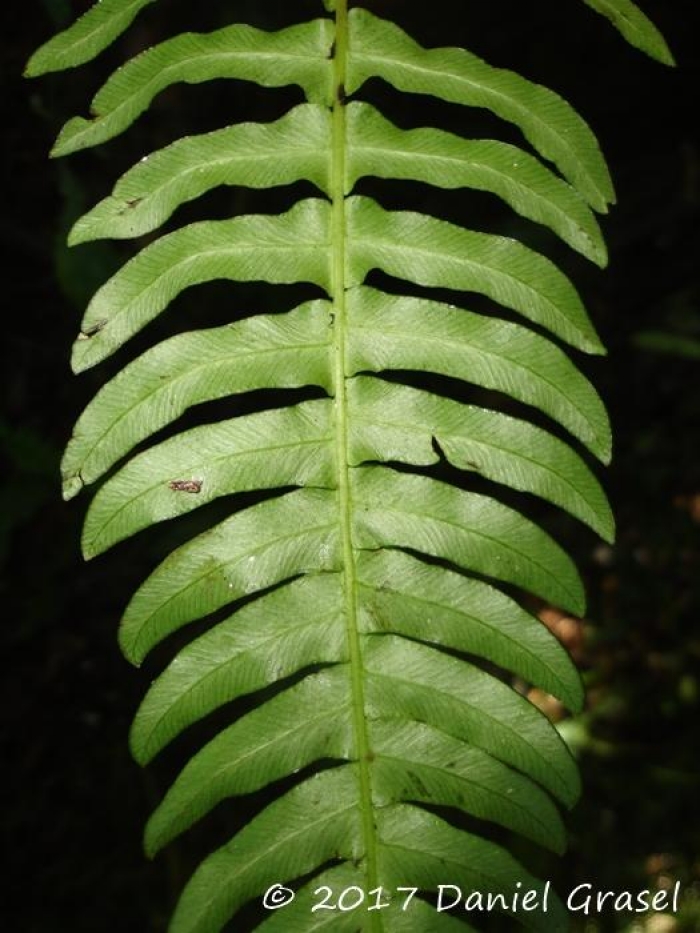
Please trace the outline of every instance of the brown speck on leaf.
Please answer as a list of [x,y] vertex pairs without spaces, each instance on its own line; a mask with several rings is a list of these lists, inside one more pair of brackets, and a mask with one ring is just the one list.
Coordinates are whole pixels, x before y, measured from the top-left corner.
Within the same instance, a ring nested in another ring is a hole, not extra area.
[[174,480],[169,482],[169,488],[174,491],[196,494],[201,493],[202,484],[202,480],[195,480]]
[[81,331],[78,336],[77,340],[84,340],[89,339],[94,336],[98,333],[104,328],[106,321],[100,321],[90,327]]
[[127,199],[124,203],[125,206],[119,211],[119,216],[134,208],[143,201],[143,197],[135,197],[137,198]]

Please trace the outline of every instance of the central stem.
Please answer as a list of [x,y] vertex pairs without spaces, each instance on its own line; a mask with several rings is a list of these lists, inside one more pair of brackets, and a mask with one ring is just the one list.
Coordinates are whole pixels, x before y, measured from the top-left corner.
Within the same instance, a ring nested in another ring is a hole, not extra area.
[[[337,0],[335,14],[336,29],[333,64],[332,157],[330,187],[332,206],[332,271],[334,379],[336,414],[336,445],[340,518],[343,553],[345,609],[351,678],[353,721],[363,830],[366,879],[368,891],[378,886],[376,830],[373,819],[373,805],[369,764],[371,757],[365,710],[362,646],[358,624],[356,571],[352,535],[352,502],[348,448],[348,405],[346,389],[346,336],[347,332],[346,263],[345,166],[347,141],[346,134],[345,91],[348,48],[348,23],[347,0]],[[377,929],[377,915],[369,914],[371,929]]]

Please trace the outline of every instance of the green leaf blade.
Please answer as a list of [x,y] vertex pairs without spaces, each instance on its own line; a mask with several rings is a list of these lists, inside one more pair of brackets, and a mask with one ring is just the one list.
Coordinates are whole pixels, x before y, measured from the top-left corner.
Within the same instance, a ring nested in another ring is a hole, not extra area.
[[131,749],[139,764],[147,763],[186,728],[221,706],[242,696],[267,687],[307,666],[345,661],[347,651],[342,615],[342,589],[337,573],[308,574],[256,599],[184,648],[151,686],[136,715],[131,732]]
[[357,851],[361,831],[354,801],[356,780],[352,768],[346,767],[324,772],[309,779],[269,806],[228,844],[207,858],[190,879],[178,903],[169,933],[209,933],[222,927],[247,900],[262,893],[281,878],[295,878],[313,870],[332,858],[352,858]]
[[463,49],[445,49],[425,50],[395,25],[377,18],[365,10],[355,8],[350,12],[351,34],[348,92],[352,93],[371,77],[381,77],[401,91],[431,95],[459,104],[487,108],[503,119],[515,124],[535,149],[558,166],[561,172],[597,211],[605,211],[608,203],[614,201],[614,193],[608,170],[593,133],[577,113],[556,94],[513,73],[492,67]]
[[577,293],[569,281],[549,260],[512,239],[466,230],[453,224],[413,212],[387,212],[369,198],[353,197],[348,202],[349,232],[349,267],[351,284],[360,285],[369,271],[378,267],[389,275],[424,286],[481,293],[543,327],[580,350],[591,353],[605,352]]
[[510,322],[494,320],[437,302],[409,297],[387,295],[375,289],[360,287],[348,292],[349,324],[348,350],[350,371],[355,374],[365,371],[408,370],[437,373],[499,391],[540,410],[562,425],[604,462],[609,462],[611,451],[611,429],[605,409],[597,393],[561,350],[546,339]]
[[671,66],[675,65],[675,60],[663,36],[651,20],[630,0],[583,0],[586,5],[609,20],[613,25],[629,43],[661,63]]
[[90,303],[82,321],[81,332],[73,347],[72,365],[75,372],[81,372],[105,359],[162,312],[184,289],[212,280],[263,281],[278,284],[309,282],[327,290],[330,286],[328,250],[328,203],[313,199],[300,202],[282,216],[246,215],[226,221],[201,221],[162,237],[135,256],[98,291]]
[[52,38],[33,54],[26,67],[25,73],[26,77],[35,77],[51,72],[75,67],[90,61],[98,55],[129,27],[140,11],[156,0],[99,0],[70,27]]
[[358,547],[372,549],[382,547],[416,548],[431,556],[443,559],[465,569],[516,585],[577,615],[582,615],[585,609],[585,599],[581,582],[575,567],[566,554],[537,526],[525,519],[517,512],[485,496],[463,492],[447,484],[425,477],[400,473],[381,467],[364,467],[353,470],[354,498],[363,505],[356,511],[355,538]]
[[378,801],[413,802],[457,808],[478,818],[495,822],[560,854],[565,850],[565,834],[561,817],[549,797],[532,782],[485,753],[423,723],[381,720],[372,726],[375,756],[372,769],[373,788]]
[[101,389],[79,418],[63,458],[64,495],[69,498],[77,494],[84,485],[97,479],[138,443],[176,419],[186,410],[196,404],[260,388],[314,385],[331,390],[329,347],[331,337],[328,302],[308,302],[287,314],[253,317],[225,327],[179,335],[159,344],[131,363]]
[[[145,842],[147,853],[153,855],[208,813],[223,799],[252,792],[279,778],[285,777],[322,758],[348,758],[352,749],[352,729],[345,674],[333,670],[311,676],[258,707],[221,732],[191,759],[150,818],[146,831]],[[298,716],[300,707],[310,711],[303,719]]]
[[174,551],[151,575],[134,595],[125,612],[120,629],[120,645],[126,657],[138,664],[152,648],[164,638],[189,622],[202,618],[240,598],[260,591],[305,572],[340,570],[340,553],[337,528],[335,493],[318,490],[298,490],[243,510]]
[[580,712],[583,704],[583,691],[580,676],[563,646],[540,622],[498,589],[440,567],[434,567],[399,551],[385,550],[360,554],[358,561],[358,578],[361,591],[364,630],[368,632],[388,632],[484,658],[558,698],[574,712]]
[[565,509],[589,525],[609,542],[614,534],[613,517],[605,495],[598,482],[580,457],[550,434],[523,421],[485,409],[465,405],[412,388],[365,377],[355,377],[348,386],[354,415],[352,443],[353,463],[358,464],[366,460],[393,461],[426,465],[438,462],[437,444],[449,462],[460,469],[474,471],[492,480],[539,496]]
[[326,194],[328,190],[329,113],[319,105],[306,104],[297,107],[275,122],[268,124],[244,123],[196,137],[186,137],[155,153],[136,165],[119,180],[112,194],[80,219],[74,226],[69,237],[69,246],[102,238],[131,238],[151,232],[167,220],[178,207],[219,186],[241,185],[252,188],[265,188],[308,179]]
[[184,33],[140,54],[112,75],[91,102],[92,119],[74,118],[65,125],[51,153],[57,157],[100,144],[122,133],[147,109],[158,93],[177,81],[194,84],[225,78],[252,81],[267,87],[281,87],[291,84],[301,85],[309,102],[327,103],[330,98],[330,73],[328,55],[332,40],[332,27],[329,21],[321,19],[272,33],[243,25],[233,25],[209,34]]
[[412,180],[445,188],[470,188],[494,193],[522,216],[547,226],[573,248],[601,266],[607,264],[607,252],[597,221],[583,198],[572,188],[522,149],[494,140],[470,140],[435,129],[398,130],[367,103],[355,102],[348,105],[348,191],[362,176]]
[[522,891],[535,891],[537,896],[537,911],[506,910],[529,929],[541,933],[565,933],[569,928],[569,916],[559,900],[544,883],[535,878],[501,847],[455,829],[442,820],[415,807],[401,805],[384,809],[380,815],[379,830],[382,841],[382,873],[395,884],[402,885],[407,872],[412,879],[411,883],[424,889],[434,889],[443,883],[456,884],[462,891],[461,904],[470,892],[501,893],[506,899],[506,904],[511,907],[520,882]]
[[103,485],[90,505],[83,530],[83,551],[92,557],[146,527],[188,512],[219,497],[245,491],[291,486],[331,487],[335,482],[329,402],[320,400],[284,409],[274,409],[194,429],[170,439],[134,458],[118,473]]
[[423,722],[489,754],[519,771],[545,788],[568,808],[574,805],[580,793],[580,782],[575,762],[556,730],[538,709],[508,686],[480,669],[430,647],[390,635],[368,637],[365,647],[367,671],[367,695],[370,714],[387,718],[396,717]]

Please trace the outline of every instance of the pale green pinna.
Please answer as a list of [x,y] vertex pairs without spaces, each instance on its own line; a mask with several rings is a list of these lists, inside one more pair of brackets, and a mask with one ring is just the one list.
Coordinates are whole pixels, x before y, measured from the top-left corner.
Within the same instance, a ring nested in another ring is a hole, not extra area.
[[[185,203],[222,184],[266,188],[307,180],[318,190],[285,213],[189,224],[148,244],[98,291],[87,309],[72,359],[77,372],[99,363],[160,314],[183,289],[213,279],[314,284],[326,295],[276,315],[260,311],[231,325],[179,334],[147,350],[104,386],[79,419],[63,461],[66,498],[122,463],[93,497],[82,544],[90,558],[139,530],[238,491],[271,490],[261,503],[241,510],[172,553],[142,585],[126,608],[120,635],[123,652],[135,664],[172,632],[230,605],[231,614],[182,649],[148,691],[131,734],[135,757],[144,764],[191,724],[234,699],[280,683],[281,689],[233,722],[189,762],[148,823],[145,847],[153,854],[228,796],[247,794],[304,769],[305,776],[200,865],[180,898],[171,933],[215,933],[272,886],[308,876],[291,905],[268,914],[260,931],[401,933],[469,929],[422,898],[440,883],[511,896],[518,887],[544,890],[504,849],[435,815],[436,805],[496,823],[558,852],[566,845],[558,804],[571,807],[579,792],[576,764],[552,724],[493,671],[494,666],[581,709],[580,677],[560,644],[499,583],[580,615],[585,600],[577,570],[556,542],[512,507],[425,474],[440,460],[485,479],[555,503],[610,540],[614,527],[605,495],[576,446],[609,460],[610,426],[597,394],[559,345],[599,354],[603,347],[573,285],[551,261],[516,240],[468,229],[419,213],[389,210],[352,190],[366,176],[488,191],[601,266],[607,255],[595,217],[614,199],[611,181],[593,133],[557,94],[458,48],[425,49],[398,27],[345,0],[327,0],[318,18],[272,33],[237,23],[208,34],[183,33],[136,56],[110,77],[91,103],[91,117],[70,119],[55,144],[56,157],[104,142],[131,127],[161,90],[176,82],[198,83],[225,78],[303,89],[306,101],[272,123],[243,123],[179,141],[141,161],[72,229],[71,242],[149,235]],[[361,96],[364,83],[376,76],[403,92],[488,110],[517,128],[537,156],[499,140],[463,138],[436,128],[400,130]],[[103,0],[33,56],[29,75],[78,66],[100,54],[153,0]],[[290,403],[185,431],[128,458],[133,448],[201,402],[272,387]],[[416,373],[437,374],[510,396],[562,426],[574,446],[524,420],[416,388]],[[671,55],[656,29],[630,0],[583,0],[644,51],[670,65]],[[443,303],[414,286],[480,294],[521,317],[519,324]],[[566,912],[552,893],[548,911],[515,912],[515,920],[544,933],[566,930]],[[311,910],[323,885],[356,904],[356,910]],[[375,268],[406,286],[393,295],[364,283]],[[316,386],[320,397],[295,404],[291,389]],[[406,886],[421,890],[403,911]]]

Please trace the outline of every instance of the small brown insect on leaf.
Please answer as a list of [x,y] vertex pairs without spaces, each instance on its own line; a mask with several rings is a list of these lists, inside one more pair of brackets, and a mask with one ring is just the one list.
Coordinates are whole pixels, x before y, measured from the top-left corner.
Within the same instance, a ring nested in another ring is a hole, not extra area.
[[124,202],[124,205],[121,210],[118,211],[118,215],[121,216],[128,212],[126,211],[133,210],[139,204],[143,201],[143,197],[138,197],[134,198],[128,199]]
[[107,322],[104,319],[80,331],[77,340],[87,340],[99,333],[103,329]]
[[202,480],[189,479],[191,480],[173,480],[169,482],[169,488],[174,491],[195,494],[200,493],[202,488]]

